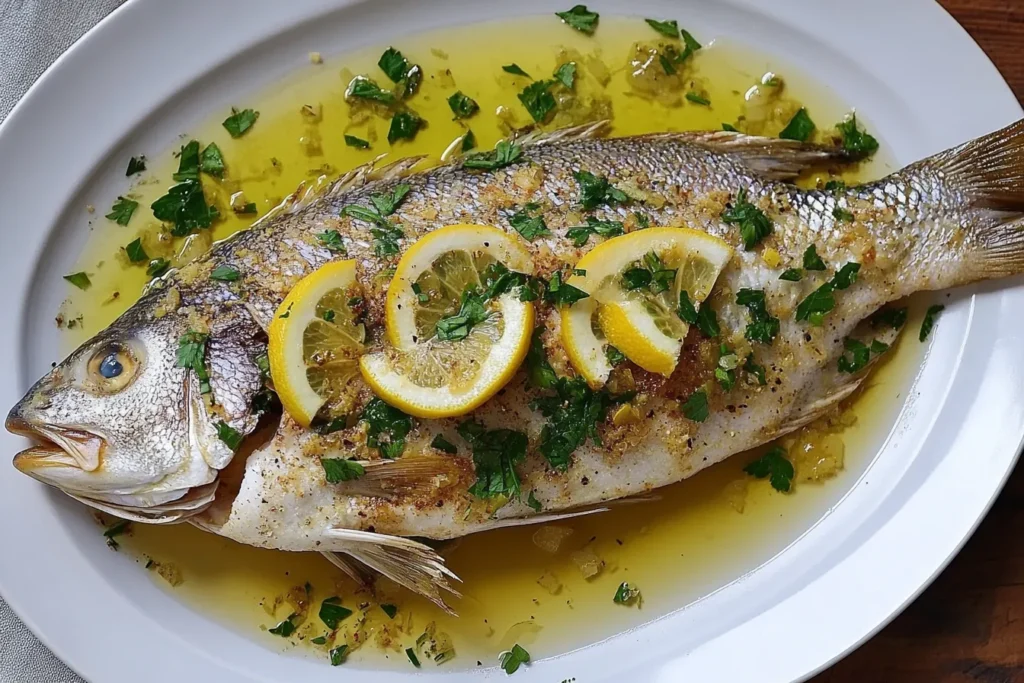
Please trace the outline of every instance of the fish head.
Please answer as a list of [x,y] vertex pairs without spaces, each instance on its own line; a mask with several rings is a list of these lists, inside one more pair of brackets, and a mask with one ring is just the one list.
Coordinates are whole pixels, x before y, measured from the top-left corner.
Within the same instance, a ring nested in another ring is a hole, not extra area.
[[[131,309],[122,318],[84,344],[37,382],[7,415],[6,429],[34,440],[34,444],[14,457],[17,469],[94,507],[131,520],[160,522],[173,521],[198,513],[211,502],[218,472],[230,462],[235,452],[218,437],[218,422],[224,422],[243,435],[252,430],[258,417],[251,408],[251,399],[263,383],[248,347],[231,342],[234,328],[228,327],[204,337],[211,386],[224,389],[214,394],[192,368],[180,366],[178,356],[181,339],[191,331],[186,316],[175,313],[153,317]],[[213,406],[215,396],[221,405]]]

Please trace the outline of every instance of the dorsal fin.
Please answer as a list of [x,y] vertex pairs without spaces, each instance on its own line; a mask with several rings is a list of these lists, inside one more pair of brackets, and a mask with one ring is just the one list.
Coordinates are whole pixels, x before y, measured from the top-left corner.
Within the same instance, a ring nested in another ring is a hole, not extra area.
[[611,121],[607,119],[575,126],[546,132],[539,131],[530,133],[522,137],[514,138],[514,142],[523,147],[533,147],[563,142],[596,138],[605,136],[611,128]]

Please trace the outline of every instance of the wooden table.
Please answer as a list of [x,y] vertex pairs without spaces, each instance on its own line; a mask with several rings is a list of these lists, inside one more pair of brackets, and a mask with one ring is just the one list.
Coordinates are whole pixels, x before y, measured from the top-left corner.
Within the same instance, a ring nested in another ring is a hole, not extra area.
[[[887,628],[840,663],[812,680],[816,683],[1024,683],[1024,461],[1021,462],[983,524],[961,553],[927,591]],[[1024,0],[939,0],[971,34],[998,67],[1020,100],[1024,101]]]

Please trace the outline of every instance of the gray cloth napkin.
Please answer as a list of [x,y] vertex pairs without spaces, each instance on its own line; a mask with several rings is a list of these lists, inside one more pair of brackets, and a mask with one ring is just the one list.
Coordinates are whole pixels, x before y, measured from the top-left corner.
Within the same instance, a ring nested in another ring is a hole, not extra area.
[[[0,0],[0,120],[6,117],[18,100],[51,63],[83,34],[125,0]],[[28,631],[6,603],[0,597],[0,683],[83,683],[82,679],[60,661]]]

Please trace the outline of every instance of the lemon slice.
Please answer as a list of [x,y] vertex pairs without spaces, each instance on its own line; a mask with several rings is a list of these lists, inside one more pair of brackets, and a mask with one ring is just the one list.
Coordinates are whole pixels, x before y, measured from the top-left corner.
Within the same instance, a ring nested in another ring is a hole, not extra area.
[[364,326],[358,322],[350,304],[360,293],[354,260],[329,262],[301,280],[295,285],[276,312],[268,330],[268,354],[272,379],[283,407],[298,423],[308,427],[316,420],[327,420],[347,414],[353,404],[358,384],[351,381],[358,376],[358,357],[362,353],[365,336]]
[[[505,271],[532,274],[531,256],[517,239],[495,228],[475,225],[455,225],[435,230],[416,242],[400,259],[387,294],[385,313],[388,347],[361,357],[360,366],[364,379],[384,401],[412,415],[425,418],[449,417],[464,414],[484,403],[509,381],[527,353],[534,322],[533,303],[520,301],[518,287],[486,299],[486,290],[496,275]],[[464,302],[466,292],[476,294]]]
[[646,370],[668,376],[674,371],[688,327],[677,315],[680,290],[685,290],[695,306],[707,298],[719,274],[732,256],[732,249],[728,244],[701,231],[683,228],[651,228],[607,240],[594,248],[577,264],[576,269],[586,274],[571,277],[568,282],[591,295],[561,312],[562,339],[570,361],[591,386],[603,386],[612,368],[606,356],[607,345],[614,346],[633,362]]

